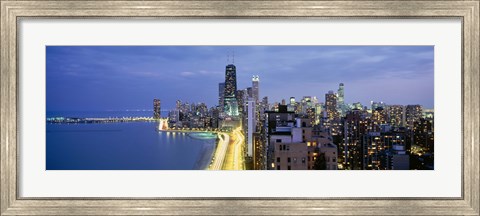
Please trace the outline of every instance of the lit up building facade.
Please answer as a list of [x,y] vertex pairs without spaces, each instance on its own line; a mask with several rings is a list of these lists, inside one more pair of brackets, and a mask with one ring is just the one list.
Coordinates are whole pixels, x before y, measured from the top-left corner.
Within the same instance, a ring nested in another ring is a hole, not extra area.
[[153,115],[154,119],[159,119],[161,116],[161,103],[160,99],[154,99],[153,102]]
[[385,103],[383,102],[379,102],[371,101],[371,111],[375,110],[380,107],[385,108]]
[[320,124],[321,119],[323,114],[323,103],[318,103],[316,104],[315,105],[315,112],[314,119],[315,117],[314,125],[316,125]]
[[405,109],[403,105],[389,105],[387,109],[388,109],[388,112],[389,124],[394,127],[403,127],[404,125],[405,118],[404,113],[405,113],[404,110]]
[[333,91],[329,91],[325,96],[325,108],[327,115],[327,119],[329,120],[333,120],[339,118],[339,114],[337,110],[337,98]]
[[346,108],[344,98],[344,85],[345,84],[341,83],[339,84],[339,88],[337,92],[337,108],[340,115],[340,116],[344,116],[345,114]]
[[295,97],[290,97],[290,105],[295,105],[296,103]]
[[344,129],[343,134],[344,135],[343,140],[339,145],[339,156],[338,160],[340,169],[352,170],[356,170],[363,169],[363,161],[364,163],[363,154],[363,137],[368,131],[368,125],[369,123],[367,119],[365,119],[365,113],[360,110],[354,109],[347,114],[343,122]]
[[363,105],[359,102],[356,102],[352,104],[351,109],[363,110],[364,109]]
[[237,90],[236,69],[235,65],[231,64],[230,64],[226,66],[225,77],[224,98],[224,113],[229,116],[235,117],[239,115],[238,108],[238,104],[236,96]]
[[423,115],[422,110],[422,106],[420,105],[407,105],[406,107],[405,116],[406,124],[407,128],[412,129],[413,129],[414,123],[419,120],[422,116]]
[[273,145],[275,150],[272,162],[270,165],[270,169],[283,170],[311,170],[315,169],[324,170],[337,170],[337,146],[333,144],[331,138],[326,131],[322,131],[319,127],[320,126],[314,127],[310,124],[310,120],[306,118],[296,118],[294,126],[293,124],[281,129],[283,131],[275,133],[270,136],[270,144]]
[[260,76],[256,75],[252,77],[252,96],[254,100],[254,101],[257,105],[260,101],[259,96],[259,81],[260,83],[259,77]]
[[251,100],[248,100],[247,103],[247,156],[252,157],[253,157],[254,141],[253,135],[256,131],[256,105],[255,101]]
[[247,90],[237,90],[236,94],[236,98],[237,104],[238,115],[242,116],[244,115],[246,111],[245,109],[246,103],[249,97],[248,98]]
[[363,161],[362,165],[363,165],[362,169],[367,170],[376,170],[381,169],[382,165],[381,160],[382,153],[384,149],[384,146],[382,140],[381,133],[379,132],[369,132],[365,134],[364,133],[362,142],[363,150]]
[[388,123],[387,122],[387,114],[386,110],[382,107],[377,107],[376,109],[372,111],[372,118],[371,116],[372,124],[372,129],[370,130],[376,131],[380,131],[380,125]]
[[414,142],[413,144],[421,148],[423,152],[434,152],[434,133],[433,126],[432,122],[426,119],[422,118],[418,119],[420,120],[415,121],[413,129],[413,137]]
[[267,168],[266,160],[267,156],[266,151],[265,138],[264,133],[260,132],[255,132],[257,133],[253,133],[253,169],[256,170],[266,170]]
[[220,112],[223,112],[224,106],[224,99],[225,87],[225,83],[221,82],[223,83],[219,83],[219,93],[218,98],[219,100],[218,105],[219,105],[218,107]]

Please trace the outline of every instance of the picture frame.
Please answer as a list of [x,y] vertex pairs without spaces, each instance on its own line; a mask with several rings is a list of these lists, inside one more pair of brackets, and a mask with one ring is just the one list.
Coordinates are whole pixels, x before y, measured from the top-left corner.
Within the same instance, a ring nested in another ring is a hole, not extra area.
[[[376,215],[418,215],[422,214],[435,215],[480,215],[479,186],[480,159],[479,143],[480,114],[477,109],[480,105],[479,28],[479,1],[294,1],[83,1],[19,1],[1,0],[1,53],[0,94],[1,110],[0,117],[1,133],[0,137],[1,177],[0,188],[1,194],[0,215],[161,215],[213,215],[217,214],[254,215],[329,215],[335,214]],[[437,198],[433,199],[411,198],[304,198],[300,197],[278,198],[141,198],[130,197],[110,198],[23,198],[19,196],[18,179],[19,160],[20,156],[18,147],[20,130],[18,109],[19,111],[18,21],[22,19],[32,19],[37,17],[72,18],[121,18],[150,17],[187,18],[300,18],[387,18],[433,18],[437,19],[457,17],[462,19],[462,100],[463,192],[462,198]]]

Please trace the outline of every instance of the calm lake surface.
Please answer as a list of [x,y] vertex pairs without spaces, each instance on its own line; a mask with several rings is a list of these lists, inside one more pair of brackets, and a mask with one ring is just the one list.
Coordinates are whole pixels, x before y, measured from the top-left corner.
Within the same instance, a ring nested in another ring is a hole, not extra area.
[[[129,123],[76,124],[46,124],[46,164],[47,170],[182,170],[203,169],[209,165],[215,146],[215,134],[209,134],[198,136],[194,134],[166,132],[156,132],[157,123],[149,122],[133,122]],[[102,116],[87,114],[85,116],[71,115],[71,117],[111,117],[107,116]],[[46,114],[51,117],[59,115],[52,115]],[[111,114],[112,117],[120,116]]]

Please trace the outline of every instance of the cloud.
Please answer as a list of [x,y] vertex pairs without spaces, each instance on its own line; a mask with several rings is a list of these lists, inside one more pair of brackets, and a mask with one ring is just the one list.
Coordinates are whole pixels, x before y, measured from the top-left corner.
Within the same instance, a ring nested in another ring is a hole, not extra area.
[[161,77],[161,74],[160,73],[150,72],[140,72],[136,71],[134,72],[130,72],[129,74],[136,76],[145,77],[154,78]]
[[219,71],[212,71],[204,70],[200,70],[198,73],[202,75],[222,75],[223,73]]
[[195,73],[191,72],[182,72],[179,74],[183,77],[190,77],[195,76]]
[[408,53],[412,58],[421,59],[433,59],[434,57],[434,52],[432,49],[431,51],[419,52]]
[[187,71],[181,72],[179,73],[181,77],[190,77],[199,76],[199,75],[203,77],[208,76],[218,77],[223,75],[223,73],[218,71],[200,70],[197,72]]
[[382,56],[378,55],[376,56],[366,56],[362,57],[359,59],[354,62],[356,63],[378,63],[383,61],[389,57],[385,56]]

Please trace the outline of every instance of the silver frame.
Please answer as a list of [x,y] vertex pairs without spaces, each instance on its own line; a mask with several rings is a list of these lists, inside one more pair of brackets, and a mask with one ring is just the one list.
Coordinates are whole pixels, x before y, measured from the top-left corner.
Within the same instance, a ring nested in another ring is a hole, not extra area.
[[[1,0],[0,13],[1,18],[0,97],[1,106],[0,119],[0,178],[0,215],[161,215],[212,215],[216,214],[257,215],[336,215],[340,214],[375,215],[479,215],[479,193],[479,157],[480,100],[479,45],[479,0],[461,1],[448,0],[442,1],[315,1],[185,1],[97,1],[87,0],[71,1],[57,0],[47,1],[39,0],[27,1]],[[18,20],[36,17],[79,18],[102,17],[106,18],[119,17],[221,18],[270,18],[274,17],[303,18],[319,17],[324,18],[342,17],[347,18],[462,18],[462,109],[463,182],[463,194],[461,198],[358,198],[325,199],[299,198],[190,198],[168,199],[114,198],[85,198],[81,199],[65,198],[20,198],[17,191],[18,147],[18,73],[17,26]]]

